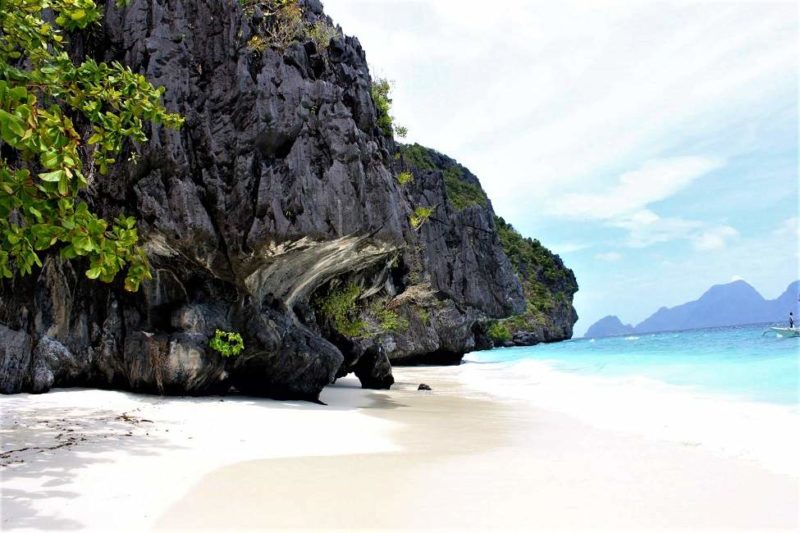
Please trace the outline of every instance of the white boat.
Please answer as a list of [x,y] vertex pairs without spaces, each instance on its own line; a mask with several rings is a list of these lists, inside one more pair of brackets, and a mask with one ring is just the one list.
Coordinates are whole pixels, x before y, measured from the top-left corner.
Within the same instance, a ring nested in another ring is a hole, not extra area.
[[774,326],[776,327],[770,327],[769,329],[775,332],[784,337],[791,337],[800,336],[800,328],[795,327],[791,328],[787,327],[780,327]]

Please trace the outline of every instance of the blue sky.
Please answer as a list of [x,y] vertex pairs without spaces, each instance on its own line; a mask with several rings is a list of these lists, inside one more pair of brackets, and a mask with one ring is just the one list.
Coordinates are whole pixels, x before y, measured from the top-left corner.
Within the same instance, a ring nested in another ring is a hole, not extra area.
[[576,326],[577,335],[602,316],[615,313],[625,322],[637,323],[663,305],[672,306],[698,297],[709,286],[743,277],[769,298],[777,297],[799,274],[798,210],[798,2],[621,1],[557,2],[505,0],[501,8],[481,0],[326,0],[326,10],[347,34],[359,36],[374,74],[394,80],[395,120],[410,129],[407,141],[424,144],[456,158],[479,176],[499,214],[561,255],[576,274],[581,287],[574,304],[582,318]]

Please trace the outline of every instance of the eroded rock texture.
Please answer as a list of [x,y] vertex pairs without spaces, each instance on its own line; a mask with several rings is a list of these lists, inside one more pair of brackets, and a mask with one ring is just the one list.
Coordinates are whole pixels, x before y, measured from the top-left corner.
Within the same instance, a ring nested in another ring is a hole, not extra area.
[[[244,11],[237,1],[135,0],[125,9],[108,2],[103,33],[73,38],[75,54],[122,61],[166,89],[165,106],[187,118],[179,132],[154,127],[147,145],[127,147],[133,159],[92,184],[92,204],[108,218],[122,212],[135,216],[155,274],[136,295],[84,278],[81,262],[65,263],[52,254],[35,275],[2,282],[0,300],[0,392],[45,391],[54,386],[92,386],[177,394],[222,393],[234,387],[243,392],[282,398],[313,398],[337,377],[355,371],[365,387],[385,388],[392,384],[391,363],[449,363],[459,361],[465,352],[492,346],[485,334],[485,321],[522,312],[526,305],[521,284],[498,239],[494,213],[476,178],[462,167],[458,175],[444,175],[456,162],[428,150],[434,164],[421,168],[378,128],[365,55],[357,39],[340,35],[318,44],[300,32],[286,48],[253,46],[264,25],[260,9]],[[207,346],[216,329],[241,332],[246,348],[242,354],[226,360]],[[483,201],[468,205],[454,198],[453,178],[481,192]],[[302,1],[306,25],[327,20],[318,1]],[[424,223],[414,228],[409,219],[420,206],[434,209]],[[401,186],[396,176],[402,171],[413,171],[414,182]]]

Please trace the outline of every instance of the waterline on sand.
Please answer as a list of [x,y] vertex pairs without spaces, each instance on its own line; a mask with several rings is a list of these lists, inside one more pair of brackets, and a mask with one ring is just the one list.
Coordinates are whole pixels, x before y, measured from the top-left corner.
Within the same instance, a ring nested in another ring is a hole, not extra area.
[[702,447],[722,456],[755,461],[777,473],[800,475],[800,412],[797,406],[748,401],[735,396],[701,391],[695,388],[668,384],[643,376],[604,377],[561,371],[553,363],[535,360],[522,360],[508,363],[466,363],[458,369],[460,379],[470,388],[528,402],[535,407],[568,415],[597,428],[624,432],[681,444]]

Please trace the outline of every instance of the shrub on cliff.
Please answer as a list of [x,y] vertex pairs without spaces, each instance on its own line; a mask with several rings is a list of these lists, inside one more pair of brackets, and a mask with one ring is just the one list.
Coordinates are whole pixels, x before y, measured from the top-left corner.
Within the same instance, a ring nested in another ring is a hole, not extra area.
[[333,289],[325,296],[317,300],[315,305],[319,312],[333,325],[334,329],[343,335],[350,337],[358,337],[364,333],[365,324],[358,316],[358,310],[356,304],[362,292],[360,287],[355,283],[351,283],[345,286]]
[[512,340],[512,334],[507,324],[499,321],[493,321],[489,326],[487,332],[488,336],[494,343],[499,344]]
[[0,184],[0,276],[12,277],[15,271],[30,275],[34,265],[41,266],[40,252],[58,246],[62,257],[69,259],[81,256],[88,259],[87,277],[110,283],[126,267],[125,288],[134,292],[151,273],[145,255],[139,246],[135,220],[121,215],[110,223],[93,212],[80,194],[90,187],[97,173],[104,175],[115,162],[126,140],[145,142],[144,122],[149,121],[179,128],[183,119],[166,111],[160,101],[164,89],[152,86],[144,77],[117,63],[107,64],[88,59],[76,64],[65,52],[65,41],[70,33],[98,23],[102,12],[92,0],[2,0],[0,11]]
[[214,336],[209,343],[209,347],[217,352],[223,357],[227,357],[236,356],[244,350],[244,344],[242,336],[238,333],[224,331],[217,329]]
[[387,79],[379,78],[373,82],[371,89],[371,95],[377,111],[377,120],[378,126],[384,135],[390,137],[395,134],[399,137],[405,137],[407,132],[406,127],[394,125],[394,117],[390,114],[392,102],[390,95],[391,89],[391,84]]
[[285,49],[296,40],[304,39],[313,41],[319,50],[327,50],[331,40],[339,36],[341,32],[324,18],[320,18],[312,23],[307,21],[304,17],[303,6],[296,0],[238,0],[245,14],[252,17],[257,6],[260,10],[261,14],[257,22],[254,16],[251,22],[255,31],[247,40],[247,48],[260,53],[271,47],[281,50]]
[[418,229],[427,222],[435,211],[435,207],[418,206],[414,210],[409,219],[411,225],[413,229]]

